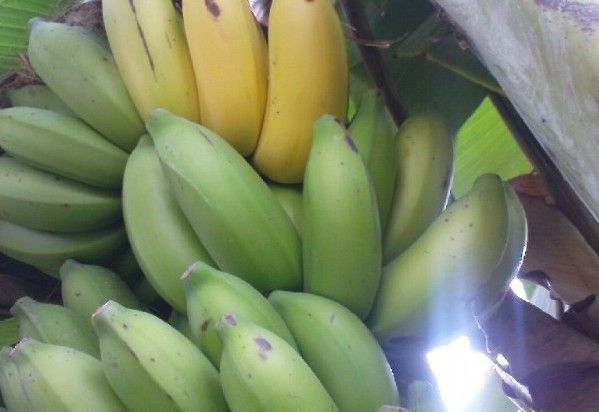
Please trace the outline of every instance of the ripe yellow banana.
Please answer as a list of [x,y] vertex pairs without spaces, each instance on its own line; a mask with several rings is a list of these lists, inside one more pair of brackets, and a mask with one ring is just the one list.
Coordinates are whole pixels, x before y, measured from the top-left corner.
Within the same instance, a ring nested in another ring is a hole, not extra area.
[[262,133],[253,160],[257,169],[274,181],[288,183],[302,182],[311,144],[313,123],[323,114],[330,114],[343,119],[347,112],[348,88],[348,78],[347,55],[344,37],[339,18],[330,0],[295,1],[283,0],[273,0],[269,20],[269,84],[267,104]]
[[202,124],[211,129],[224,138],[244,156],[251,154],[256,146],[262,126],[266,101],[267,87],[268,55],[266,42],[260,28],[254,18],[247,0],[206,1],[202,0],[183,0],[184,23],[198,86]]
[[118,68],[140,116],[145,119],[153,109],[161,107],[193,121],[199,121],[199,107],[194,74],[181,20],[171,0],[103,0],[102,5],[103,19],[111,49]]

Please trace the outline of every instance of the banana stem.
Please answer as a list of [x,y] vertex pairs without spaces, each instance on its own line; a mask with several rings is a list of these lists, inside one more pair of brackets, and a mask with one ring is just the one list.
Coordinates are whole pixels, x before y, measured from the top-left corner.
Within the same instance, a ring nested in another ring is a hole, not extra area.
[[361,0],[341,0],[340,4],[351,31],[352,38],[361,39],[357,43],[365,65],[371,76],[376,86],[381,90],[384,95],[387,106],[397,126],[400,126],[407,118],[407,111],[402,104],[380,52],[375,45],[376,43],[373,32],[369,25],[368,20],[362,5]]

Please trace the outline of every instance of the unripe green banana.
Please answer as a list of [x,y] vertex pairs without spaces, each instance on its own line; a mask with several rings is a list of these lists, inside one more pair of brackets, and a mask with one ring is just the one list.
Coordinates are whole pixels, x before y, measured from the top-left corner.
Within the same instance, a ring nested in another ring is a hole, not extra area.
[[90,323],[72,310],[63,306],[37,302],[29,297],[23,297],[16,301],[11,309],[11,313],[16,319],[19,329],[20,338],[32,338],[45,343],[70,347],[95,357],[99,359],[99,348],[97,340]]
[[8,91],[7,94],[10,102],[12,106],[29,107],[44,109],[74,117],[78,116],[50,89],[46,85],[32,84]]
[[501,257],[498,263],[488,281],[484,284],[476,295],[476,299],[472,304],[473,313],[477,315],[478,321],[482,321],[488,316],[493,313],[502,301],[505,294],[514,278],[518,273],[523,263],[528,241],[528,229],[527,220],[524,208],[519,199],[515,191],[512,187],[506,185],[505,190],[508,218],[508,235],[505,247]]
[[126,169],[123,184],[123,211],[126,229],[133,252],[146,277],[162,298],[179,311],[184,313],[186,309],[185,293],[180,277],[189,266],[198,260],[210,264],[214,263],[197,237],[170,192],[169,184],[164,175],[160,161],[149,137],[144,136],[130,156]]
[[10,357],[13,347],[3,347],[0,351],[0,393],[5,404],[11,412],[30,412],[31,410],[27,402],[27,395],[21,383],[21,379],[17,367]]
[[303,247],[304,281],[304,291],[328,297],[346,306],[361,318],[365,318],[370,311],[380,280],[382,255],[380,225],[375,193],[366,167],[353,141],[340,121],[326,114],[315,123],[313,142],[305,174],[303,192],[304,206]]
[[28,50],[29,60],[34,70],[51,89],[74,111],[86,122],[116,145],[128,151],[133,149],[138,139],[144,132],[143,122],[139,116],[121,78],[105,39],[89,29],[60,23],[48,22],[38,18],[30,21],[30,34]]
[[127,237],[123,227],[119,226],[95,232],[70,234],[62,234],[32,230],[11,223],[0,219],[0,252],[10,257],[33,266],[53,277],[59,277],[59,270],[65,260],[70,258],[92,264],[108,264],[127,247]]
[[372,90],[363,94],[359,108],[348,129],[352,139],[362,157],[371,177],[376,196],[382,233],[386,227],[393,199],[397,171],[398,157],[396,147],[396,139],[397,127],[387,110],[385,104],[384,97],[379,90]]
[[301,239],[303,219],[303,208],[302,187],[298,185],[278,184],[270,181],[269,186],[275,196],[287,214],[294,225]]
[[0,146],[12,156],[37,168],[84,183],[101,188],[116,189],[120,188],[127,159],[127,153],[110,143],[79,119],[46,110],[26,107],[16,107],[0,110]]
[[125,408],[110,387],[102,371],[102,366],[99,360],[87,354],[71,348],[43,343],[30,339],[23,339],[10,354],[10,358],[16,367],[25,399],[23,403],[26,411],[37,412],[59,411],[64,412],[76,412],[84,410],[103,412],[126,412]]
[[222,346],[215,329],[215,325],[224,315],[231,314],[240,319],[246,320],[269,330],[281,337],[292,347],[297,348],[291,333],[280,316],[264,296],[249,284],[238,277],[215,269],[203,263],[199,262],[190,268],[182,278],[185,285],[187,301],[187,313],[192,331],[199,339],[201,348],[215,366],[219,366],[222,350]]
[[218,266],[223,270],[241,277],[262,292],[279,288],[296,289],[301,286],[301,245],[294,226],[266,184],[241,155],[224,140],[206,128],[171,114],[165,110],[157,109],[149,117],[147,125],[171,188],[178,203],[200,239]]
[[399,405],[399,397],[393,374],[381,348],[372,334],[359,318],[341,304],[320,296],[310,294],[281,291],[274,291],[268,299],[283,318],[297,342],[302,356],[320,380],[342,412],[377,411],[382,405]]
[[226,405],[219,382],[218,372],[196,346],[167,323],[148,313],[128,309],[111,300],[94,313],[92,322],[100,340],[101,357],[104,371],[112,387],[130,411],[152,412],[175,411],[227,411]]
[[142,305],[130,289],[116,274],[105,268],[100,266],[82,264],[70,259],[64,263],[60,269],[62,299],[66,307],[70,308],[89,322],[93,313],[107,301],[112,300],[132,309],[143,309]]
[[223,343],[223,351],[220,366],[221,381],[226,400],[232,412],[252,412],[275,411],[282,412],[309,411],[339,411],[333,400],[314,373],[298,353],[284,340],[268,330],[254,324],[237,319],[233,316],[227,315],[217,325],[217,331]]
[[380,289],[368,321],[369,326],[384,348],[391,350],[394,345],[401,346],[405,338],[425,338],[431,344],[439,343],[454,336],[473,321],[471,304],[477,298],[477,293],[489,280],[504,251],[508,232],[508,215],[504,188],[500,178],[494,175],[483,175],[477,179],[470,192],[452,204],[438,217],[417,241],[384,268]]
[[192,330],[187,316],[181,313],[174,309],[169,317],[168,322],[171,325],[199,348],[200,348],[200,341],[194,334]]
[[443,119],[437,114],[424,114],[409,118],[400,128],[397,138],[398,169],[392,204],[387,227],[384,232],[383,248],[384,262],[387,263],[398,256],[418,238],[444,209],[448,202],[453,176],[453,139]]
[[104,229],[115,225],[122,217],[120,197],[118,193],[95,188],[29,167],[3,154],[0,158],[0,218],[31,229],[54,232],[67,233],[87,232]]

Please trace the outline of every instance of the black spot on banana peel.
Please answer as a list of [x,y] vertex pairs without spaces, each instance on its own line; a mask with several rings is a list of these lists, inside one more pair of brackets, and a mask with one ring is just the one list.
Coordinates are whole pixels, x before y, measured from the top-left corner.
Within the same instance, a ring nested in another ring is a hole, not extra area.
[[217,19],[221,12],[220,8],[217,3],[213,0],[205,0],[205,4],[210,13]]

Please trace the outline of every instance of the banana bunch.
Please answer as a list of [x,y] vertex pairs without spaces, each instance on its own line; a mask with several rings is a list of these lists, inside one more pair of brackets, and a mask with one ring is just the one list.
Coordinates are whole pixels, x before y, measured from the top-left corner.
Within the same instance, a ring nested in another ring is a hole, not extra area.
[[521,264],[527,243],[526,217],[516,195],[495,176],[481,176],[468,194],[447,206],[453,174],[453,140],[443,119],[433,112],[414,115],[398,128],[388,114],[380,91],[365,92],[351,124],[346,124],[348,89],[347,59],[342,28],[332,0],[273,0],[267,37],[254,19],[247,0],[183,0],[181,17],[170,0],[103,0],[102,7],[106,37],[85,28],[35,19],[30,22],[29,60],[45,85],[26,86],[8,93],[12,106],[0,112],[0,252],[29,264],[61,280],[62,307],[23,298],[10,309],[19,324],[20,343],[0,351],[0,391],[9,411],[198,411],[363,411],[396,410],[402,402],[387,358],[418,337],[433,345],[460,334],[494,311]]

